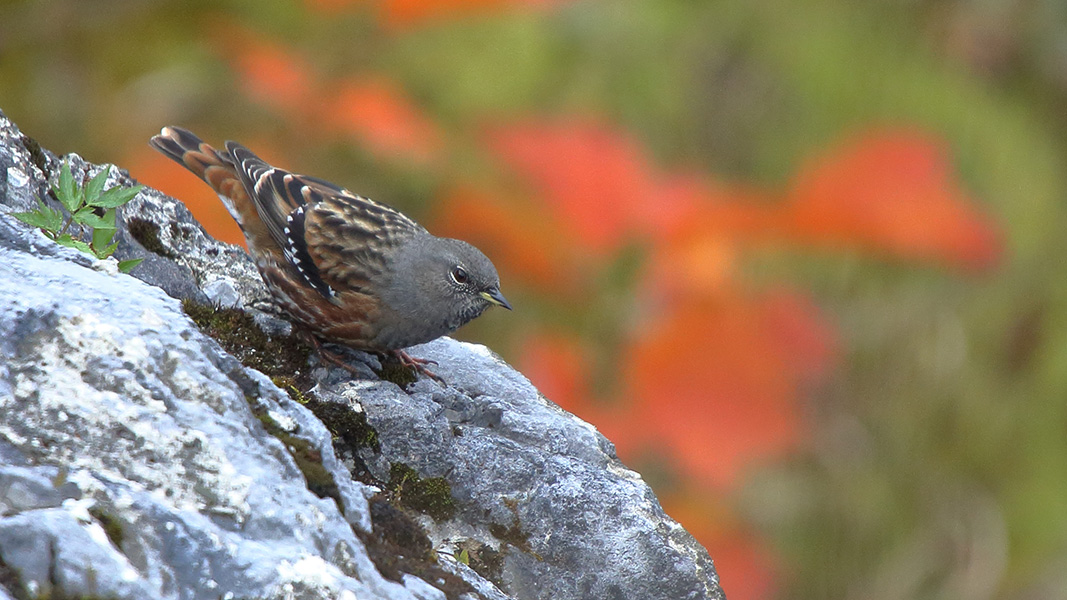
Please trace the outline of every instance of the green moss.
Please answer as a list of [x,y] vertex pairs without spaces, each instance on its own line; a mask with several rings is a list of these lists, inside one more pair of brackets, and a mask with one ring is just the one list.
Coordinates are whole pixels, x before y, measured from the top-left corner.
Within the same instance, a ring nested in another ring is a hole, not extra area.
[[377,373],[382,380],[392,382],[403,389],[418,380],[418,375],[414,368],[405,365],[393,357],[385,354],[381,359],[381,370]]
[[143,247],[147,250],[160,256],[171,259],[175,259],[176,255],[168,248],[163,244],[159,236],[160,226],[150,220],[138,217],[131,217],[125,221],[126,227],[132,237]]
[[[301,371],[306,367],[311,348],[298,334],[277,338],[266,335],[249,314],[239,309],[224,309],[187,299],[182,302],[183,310],[204,332],[220,343],[226,351],[234,355],[246,366],[260,371],[272,377],[275,384],[286,390],[294,400],[307,405],[308,399],[298,385],[298,381],[306,377]],[[320,497],[334,499],[340,509],[344,510],[338,489],[333,477],[323,465],[320,452],[309,442],[286,431],[269,416],[265,408],[257,404],[254,398],[248,398],[252,411],[269,433],[281,441],[289,451],[304,475],[309,489]]]
[[521,528],[515,525],[507,526],[492,522],[489,526],[489,530],[492,535],[497,538],[521,550],[526,551],[530,548],[528,534],[522,531]]
[[[492,582],[499,587],[503,586],[502,577],[505,554],[485,544],[468,539],[458,543],[457,559],[464,563],[477,573],[487,580]],[[461,561],[461,557],[467,559]]]
[[465,594],[476,595],[476,591],[467,583],[457,576],[444,570],[437,564],[431,541],[417,521],[381,493],[369,499],[373,529],[370,534],[356,530],[357,534],[363,542],[371,559],[383,577],[400,583],[404,573],[416,576],[443,592],[449,600],[457,600]]
[[271,376],[281,376],[296,379],[306,367],[311,349],[310,345],[298,334],[275,338],[266,335],[249,314],[242,310],[234,308],[221,308],[187,299],[182,302],[183,311],[206,333],[220,343],[226,351],[238,358],[242,364]]
[[306,404],[308,398],[302,390],[297,385],[296,379],[289,376],[277,375],[270,378],[274,385],[287,393],[291,399],[302,405]]
[[535,558],[540,561],[544,559],[538,553],[534,552],[529,542],[529,534],[523,531],[519,520],[516,500],[509,498],[505,498],[504,503],[512,513],[512,523],[509,525],[503,525],[496,523],[489,524],[489,532],[498,539]]
[[357,467],[352,474],[357,480],[373,485],[380,486],[381,482],[373,478],[365,463],[358,453],[359,449],[368,448],[380,454],[380,445],[378,433],[368,422],[365,414],[342,402],[324,401],[303,391],[298,387],[293,377],[277,376],[271,379],[274,384],[288,393],[291,399],[309,409],[326,427],[332,434],[333,444],[338,456],[350,458]]
[[124,537],[123,524],[117,517],[98,506],[94,506],[88,510],[89,514],[100,524],[108,538],[115,547],[121,550]]
[[307,396],[301,395],[303,399],[301,403],[320,419],[331,433],[336,441],[343,443],[347,449],[353,451],[363,448],[371,448],[376,452],[380,452],[380,444],[377,431],[368,423],[365,413],[354,410],[351,406],[338,402],[323,401],[313,396]]
[[[459,600],[464,594],[476,595],[475,590],[460,578],[444,570],[437,564],[431,541],[417,520],[407,513],[398,497],[391,500],[380,493],[370,500],[372,533],[352,529],[363,543],[372,561],[384,577],[401,582],[404,572],[419,577],[443,592],[449,600]],[[332,498],[343,514],[344,508],[335,479],[322,464],[321,454],[311,443],[286,431],[270,417],[265,408],[256,404],[253,398],[248,398],[253,413],[268,432],[283,443],[304,475],[309,490],[323,498]],[[377,450],[377,433],[367,425],[363,415],[340,403],[324,402],[300,392],[290,385],[310,409],[322,412],[327,417],[321,419],[339,429],[349,427],[354,430],[344,432],[342,437],[353,437],[349,444],[361,443],[365,448],[372,442]],[[399,477],[398,488],[405,490],[408,498],[423,498],[416,506],[435,498],[429,505],[439,508],[442,482],[448,507],[453,507],[448,483],[439,478],[420,479],[412,469],[404,467],[402,475],[400,469],[394,469]],[[366,427],[361,432],[359,423]]]
[[269,416],[266,409],[249,398],[249,402],[253,413],[269,433],[282,442],[304,475],[308,489],[321,498],[332,498],[343,515],[345,509],[335,480],[330,472],[323,466],[321,453],[316,449],[312,443],[288,432]]
[[47,173],[48,159],[38,142],[34,139],[25,135],[21,135],[21,143],[30,155],[31,160],[36,167],[43,173]]
[[421,478],[415,470],[402,463],[392,463],[390,469],[390,479],[386,487],[392,492],[394,498],[402,505],[422,513],[426,514],[436,520],[446,520],[454,516],[456,508],[451,492],[450,484],[443,477]]

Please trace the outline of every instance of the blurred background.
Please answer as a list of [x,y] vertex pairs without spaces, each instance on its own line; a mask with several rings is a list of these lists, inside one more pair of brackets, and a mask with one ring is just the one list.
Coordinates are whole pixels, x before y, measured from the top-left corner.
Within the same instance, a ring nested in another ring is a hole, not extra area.
[[665,508],[709,549],[730,599],[1067,598],[1067,185],[1067,4],[1056,0],[691,1],[675,0],[211,0],[6,0],[0,4],[0,109],[47,148],[125,167],[138,179],[184,200],[216,237],[242,244],[238,231],[208,187],[145,145],[164,124],[187,126],[211,143],[237,139],[280,166],[332,180],[405,211],[437,233],[470,240],[494,259],[515,312],[490,311],[458,335],[488,345],[528,375],[552,400],[596,425],[656,490]]

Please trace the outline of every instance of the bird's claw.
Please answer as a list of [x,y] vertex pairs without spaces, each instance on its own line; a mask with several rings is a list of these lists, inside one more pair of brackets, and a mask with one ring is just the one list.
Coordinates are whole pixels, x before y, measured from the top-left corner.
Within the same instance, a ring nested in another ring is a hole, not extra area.
[[438,366],[437,362],[433,360],[414,357],[402,350],[395,350],[390,353],[404,366],[413,369],[417,374],[421,374],[443,385],[446,385],[444,379],[431,371],[428,367],[428,365]]

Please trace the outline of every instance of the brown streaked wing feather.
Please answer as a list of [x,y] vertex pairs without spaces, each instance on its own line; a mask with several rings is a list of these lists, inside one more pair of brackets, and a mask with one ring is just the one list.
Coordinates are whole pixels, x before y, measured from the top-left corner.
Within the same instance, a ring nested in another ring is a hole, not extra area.
[[322,280],[335,290],[366,290],[372,279],[382,273],[386,267],[383,254],[412,236],[426,232],[421,226],[402,214],[384,205],[346,191],[341,194],[317,197],[316,202],[308,207],[304,225],[304,237],[308,254],[316,265]]
[[278,247],[283,249],[288,246],[285,231],[288,214],[305,203],[300,195],[289,194],[290,188],[284,181],[287,176],[293,176],[289,172],[273,167],[243,146],[233,141],[227,141],[226,148],[232,157],[238,174],[248,195],[255,205],[260,219],[267,228]]
[[307,284],[326,297],[339,301],[335,294],[347,290],[365,291],[371,278],[383,272],[382,250],[399,243],[402,239],[425,231],[421,226],[392,208],[360,196],[325,180],[293,173],[271,166],[246,148],[234,142],[227,142],[226,148],[232,155],[243,184],[255,203],[260,217],[292,266],[296,268]]
[[317,291],[290,278],[286,268],[276,264],[269,264],[262,271],[263,277],[279,302],[292,318],[313,330],[317,336],[325,340],[349,345],[357,348],[375,350],[373,342],[379,330],[381,304],[371,296],[350,290],[338,294],[340,303],[323,302]]

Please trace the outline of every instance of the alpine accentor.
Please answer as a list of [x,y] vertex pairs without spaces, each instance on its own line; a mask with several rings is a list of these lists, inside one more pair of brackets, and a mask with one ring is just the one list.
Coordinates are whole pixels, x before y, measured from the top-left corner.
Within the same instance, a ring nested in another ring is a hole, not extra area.
[[244,233],[249,251],[268,289],[282,308],[319,338],[358,349],[395,354],[403,363],[431,376],[423,361],[409,356],[401,349],[446,335],[479,315],[491,305],[512,308],[499,290],[499,277],[493,263],[480,251],[466,242],[433,236],[426,229],[394,209],[317,178],[291,173],[268,164],[237,142],[226,142],[225,152],[216,150],[185,129],[166,126],[149,144],[203,179],[213,188]]

